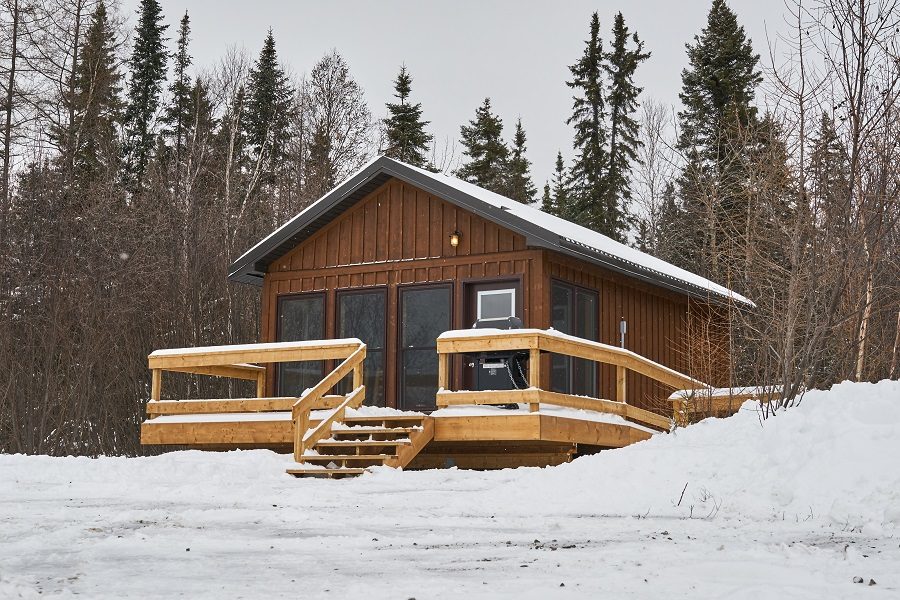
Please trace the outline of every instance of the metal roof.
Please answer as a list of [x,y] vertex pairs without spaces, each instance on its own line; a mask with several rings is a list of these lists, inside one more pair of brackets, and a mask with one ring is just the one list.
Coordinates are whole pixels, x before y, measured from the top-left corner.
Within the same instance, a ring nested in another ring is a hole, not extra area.
[[374,160],[268,236],[231,264],[228,277],[232,281],[260,285],[270,264],[300,244],[391,178],[396,178],[508,229],[524,236],[529,247],[550,249],[609,269],[651,284],[703,299],[722,301],[730,299],[752,305],[750,301],[733,292],[730,296],[657,270],[564,236],[541,224],[524,219],[501,206],[490,203],[442,180],[444,176],[436,175],[383,156]]

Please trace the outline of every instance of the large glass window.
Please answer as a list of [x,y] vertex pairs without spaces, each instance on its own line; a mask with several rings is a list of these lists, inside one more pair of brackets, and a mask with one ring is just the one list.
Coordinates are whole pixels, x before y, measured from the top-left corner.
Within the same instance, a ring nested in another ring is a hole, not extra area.
[[[598,333],[598,297],[596,292],[555,281],[551,285],[551,325],[556,330],[585,339],[596,341]],[[597,396],[597,370],[596,362],[554,354],[551,359],[551,390],[559,392],[590,396]]]
[[[363,341],[367,346],[364,367],[364,383],[366,387],[366,405],[385,406],[384,369],[385,328],[386,308],[386,291],[381,289],[362,292],[345,292],[337,294],[337,329],[339,338],[355,337]],[[339,389],[341,393],[349,393],[351,382],[343,381]]]
[[[277,341],[299,341],[324,339],[324,294],[317,293],[279,297],[277,304]],[[315,385],[324,375],[322,361],[308,361],[304,362],[277,363],[277,395],[282,396],[300,396],[304,390]]]
[[399,379],[400,407],[409,410],[431,410],[435,408],[435,397],[437,390],[438,368],[438,359],[436,351],[436,338],[451,327],[451,286],[435,286],[400,289],[400,366]]

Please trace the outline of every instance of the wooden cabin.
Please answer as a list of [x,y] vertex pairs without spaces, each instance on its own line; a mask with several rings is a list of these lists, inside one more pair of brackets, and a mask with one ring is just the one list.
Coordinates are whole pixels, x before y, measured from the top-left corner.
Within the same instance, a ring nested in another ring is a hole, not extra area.
[[[176,351],[151,354],[155,392],[142,433],[144,443],[174,443],[202,447],[278,446],[293,439],[295,453],[310,422],[285,418],[279,434],[254,433],[243,439],[220,427],[201,437],[191,437],[201,421],[159,420],[188,408],[162,408],[159,388],[162,370],[183,370],[256,379],[259,399],[269,399],[267,413],[293,409],[307,396],[307,411],[334,410],[363,387],[364,401],[355,396],[342,411],[359,404],[386,409],[367,413],[384,429],[395,423],[384,418],[421,415],[438,419],[461,405],[522,403],[538,414],[543,401],[579,411],[577,397],[624,404],[647,427],[668,428],[649,414],[669,419],[671,389],[727,385],[730,377],[726,313],[733,306],[752,306],[751,302],[726,288],[580,226],[454,178],[380,156],[235,260],[228,276],[233,282],[261,287],[261,344],[238,347]],[[479,418],[523,416],[499,412],[457,413],[458,440],[446,438],[442,447],[438,431],[404,464],[430,466],[454,464],[480,467],[559,463],[586,448],[610,447],[645,438],[649,432],[623,424],[615,445],[594,435],[554,434],[554,452],[544,451],[539,425],[536,440],[499,439]],[[487,369],[471,357],[500,348],[527,353],[528,389],[512,390],[509,369]],[[509,322],[509,317],[519,318],[523,330],[467,332],[476,323]],[[457,441],[480,447],[501,442],[508,446],[472,451],[466,459],[445,445]],[[356,340],[340,351],[307,352],[322,340]],[[512,441],[527,445],[528,459],[518,460],[507,450]],[[354,343],[361,344],[364,358],[336,373],[351,357]],[[318,407],[309,402],[310,390],[316,390]],[[467,396],[457,394],[489,391],[495,395]],[[327,390],[319,384],[340,375]],[[422,458],[438,447],[433,459]]]

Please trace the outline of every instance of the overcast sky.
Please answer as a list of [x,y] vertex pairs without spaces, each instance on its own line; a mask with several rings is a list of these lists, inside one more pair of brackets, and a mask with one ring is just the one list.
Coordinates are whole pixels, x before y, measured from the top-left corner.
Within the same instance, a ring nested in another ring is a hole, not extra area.
[[[457,137],[460,125],[468,121],[485,96],[489,96],[497,113],[504,119],[504,136],[510,139],[516,118],[521,116],[528,136],[528,157],[532,160],[535,182],[540,189],[552,170],[557,148],[570,158],[571,130],[564,122],[571,108],[571,93],[565,82],[569,75],[567,67],[582,54],[591,12],[598,10],[604,39],[609,39],[613,14],[621,10],[630,29],[637,32],[653,56],[640,67],[637,76],[645,96],[677,105],[681,71],[686,65],[684,45],[705,26],[709,0],[554,1],[548,2],[513,0],[447,0],[440,2],[386,0],[370,1],[289,2],[274,0],[233,1],[211,0],[161,0],[171,38],[175,38],[178,21],[186,10],[190,13],[192,30],[191,50],[197,68],[212,66],[230,45],[243,46],[256,57],[269,26],[273,29],[280,58],[297,75],[310,71],[318,58],[335,47],[349,63],[353,76],[361,83],[374,116],[381,117],[392,94],[392,82],[402,62],[413,75],[413,98],[423,105],[424,117],[431,121],[430,130],[439,142]],[[785,29],[783,0],[730,0],[757,51],[765,57],[768,40]],[[124,0],[124,9],[133,21],[138,0]]]

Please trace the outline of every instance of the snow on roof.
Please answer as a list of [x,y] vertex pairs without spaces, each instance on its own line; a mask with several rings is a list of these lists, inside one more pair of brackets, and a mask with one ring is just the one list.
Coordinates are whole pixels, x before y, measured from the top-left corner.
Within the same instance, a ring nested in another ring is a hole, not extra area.
[[624,260],[644,269],[650,270],[665,276],[689,283],[713,293],[753,306],[755,304],[745,297],[703,277],[680,268],[665,261],[628,246],[580,225],[544,212],[532,206],[521,203],[457,178],[440,173],[434,173],[409,165],[405,165],[423,175],[428,176],[469,195],[556,234],[569,241]]
[[391,164],[410,170],[418,175],[449,187],[557,236],[574,248],[581,248],[614,258],[636,267],[638,271],[648,272],[664,279],[674,280],[722,297],[751,306],[756,305],[745,297],[703,277],[616,241],[604,235],[579,225],[459,179],[442,173],[435,173],[382,156],[378,156],[365,164],[330,191],[266,237],[234,261],[233,266],[252,261],[258,252],[280,239],[282,232],[288,233],[299,223],[303,223],[306,217],[314,217],[323,204],[332,200],[332,195],[343,186],[380,162],[390,170]]

